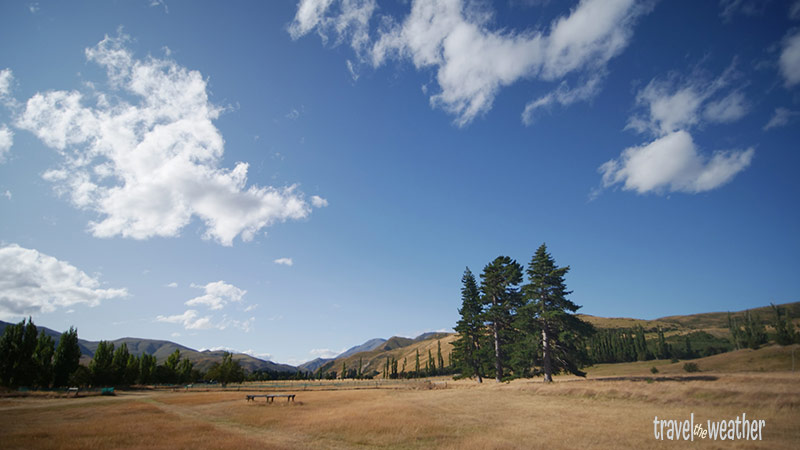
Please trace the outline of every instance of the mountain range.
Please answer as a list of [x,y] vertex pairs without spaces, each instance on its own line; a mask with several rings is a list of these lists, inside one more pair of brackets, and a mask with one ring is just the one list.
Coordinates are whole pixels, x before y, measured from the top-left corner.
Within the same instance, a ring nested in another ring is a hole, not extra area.
[[[298,372],[315,372],[321,368],[325,370],[337,370],[343,365],[352,368],[360,364],[364,372],[381,370],[387,357],[395,358],[402,365],[404,361],[408,370],[414,370],[418,352],[422,368],[430,355],[437,357],[440,348],[444,360],[448,361],[456,333],[428,332],[413,338],[395,336],[388,339],[375,338],[355,346],[332,358],[318,358],[301,364],[297,367],[261,359],[242,353],[234,353],[234,357],[246,371]],[[679,337],[694,331],[703,331],[715,337],[725,339],[729,336],[727,311],[687,315],[671,316],[650,320],[627,318],[610,318],[587,315],[578,315],[599,329],[643,327],[646,331],[648,339],[660,327],[668,337]],[[126,337],[110,341],[117,349],[123,342],[127,345],[129,352],[134,355],[153,354],[161,364],[175,349],[180,350],[182,358],[190,359],[201,372],[207,370],[216,362],[221,361],[225,352],[221,350],[208,350],[200,351],[169,341]],[[79,339],[79,344],[82,354],[82,362],[88,363],[100,342]],[[747,310],[757,319],[768,327],[774,312],[770,306]],[[800,324],[800,301],[780,305],[790,316],[796,324]],[[58,342],[61,333],[45,327],[37,327]],[[743,324],[745,311],[731,312],[730,317]],[[0,321],[0,335],[9,323]]]

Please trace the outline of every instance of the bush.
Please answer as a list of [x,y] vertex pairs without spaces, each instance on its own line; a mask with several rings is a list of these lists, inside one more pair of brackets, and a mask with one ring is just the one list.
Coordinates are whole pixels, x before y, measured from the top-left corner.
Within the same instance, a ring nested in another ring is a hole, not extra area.
[[651,372],[651,373],[655,374],[659,373],[659,371],[654,365],[653,368],[652,366],[650,370]]
[[690,373],[699,372],[700,370],[697,364],[692,362],[688,362],[683,365],[683,367],[684,371]]

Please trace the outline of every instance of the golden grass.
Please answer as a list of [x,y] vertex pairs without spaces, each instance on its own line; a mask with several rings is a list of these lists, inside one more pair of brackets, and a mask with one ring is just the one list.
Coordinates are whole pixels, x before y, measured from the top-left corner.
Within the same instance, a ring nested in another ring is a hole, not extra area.
[[590,377],[595,376],[638,375],[647,376],[651,375],[650,369],[655,366],[659,371],[658,375],[673,374],[684,374],[683,365],[687,362],[693,362],[704,372],[710,371],[731,373],[740,372],[759,372],[790,371],[792,367],[792,352],[795,352],[795,369],[800,373],[800,345],[796,344],[787,346],[770,345],[757,350],[745,349],[713,355],[712,356],[674,363],[668,360],[656,360],[626,363],[606,364],[600,364],[590,367],[586,370]]
[[694,441],[692,446],[735,448],[796,448],[800,438],[800,372],[727,374],[709,373],[662,376],[648,382],[645,377],[592,378],[557,377],[556,382],[545,386],[540,380],[519,380],[509,383],[448,381],[446,389],[424,389],[433,385],[410,383],[375,389],[374,383],[364,382],[361,389],[296,390],[297,402],[245,402],[246,391],[155,391],[144,393],[125,393],[113,398],[55,399],[0,399],[0,448],[92,449],[119,448],[410,448],[474,449],[511,448],[625,448],[686,447],[686,442],[662,442],[653,440],[653,417],[684,420],[693,412],[696,422],[734,418],[742,414],[767,421],[762,441]]

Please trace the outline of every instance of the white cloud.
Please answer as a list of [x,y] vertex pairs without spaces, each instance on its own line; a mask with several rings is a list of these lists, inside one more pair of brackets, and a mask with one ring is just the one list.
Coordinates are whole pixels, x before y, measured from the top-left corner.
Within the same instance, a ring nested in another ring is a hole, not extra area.
[[[248,163],[238,162],[233,169],[220,168],[224,149],[224,140],[213,123],[223,110],[209,102],[206,81],[199,72],[189,70],[168,59],[146,58],[138,61],[125,46],[127,37],[107,37],[94,47],[86,49],[87,58],[105,68],[112,88],[111,93],[95,92],[88,98],[78,91],[50,91],[38,93],[29,99],[15,125],[32,132],[47,145],[58,150],[64,157],[63,167],[45,172],[44,178],[55,183],[58,192],[68,196],[76,207],[99,213],[100,220],[91,222],[88,227],[96,237],[122,236],[137,239],[146,239],[155,236],[175,236],[196,217],[206,225],[204,237],[229,246],[237,236],[248,242],[263,228],[277,222],[308,217],[311,208],[295,186],[280,188],[247,185]],[[137,101],[129,104],[120,94],[126,94]]]
[[313,349],[308,352],[315,358],[332,358],[344,352],[345,349],[338,351],[339,352],[326,348],[322,348],[318,349]]
[[789,14],[790,19],[795,20],[796,20],[800,19],[800,0],[798,0],[793,3],[790,7]]
[[625,149],[618,159],[609,160],[598,169],[603,174],[603,186],[608,187],[621,183],[624,190],[634,190],[640,194],[649,193],[678,192],[697,193],[711,190],[719,187],[730,181],[734,176],[749,165],[754,154],[754,149],[715,152],[709,160],[699,154],[690,134],[682,130],[671,133],[645,145]]
[[313,206],[317,208],[327,207],[329,202],[325,199],[319,196],[313,195],[310,199]]
[[784,39],[783,46],[779,61],[780,70],[785,80],[785,87],[792,87],[800,82],[800,32],[796,32],[795,34],[791,35]]
[[739,14],[747,16],[755,16],[763,13],[765,7],[768,1],[762,0],[720,0],[720,6],[722,10],[719,15],[726,21],[730,21],[734,15]]
[[696,76],[681,82],[674,76],[666,80],[652,79],[646,87],[637,93],[636,104],[645,111],[631,117],[626,127],[641,132],[649,132],[657,136],[662,136],[672,132],[697,126],[704,119],[709,121],[723,123],[738,120],[747,113],[748,106],[744,95],[739,91],[730,92],[719,99],[719,92],[723,93],[731,84],[735,76],[735,61],[718,77],[710,81],[705,81]]
[[155,320],[159,322],[179,324],[188,330],[201,330],[217,328],[211,321],[211,316],[199,317],[198,311],[190,309],[179,315],[163,316],[161,315],[157,316]]
[[13,199],[12,198],[12,192],[11,194],[10,190],[6,190],[3,192],[3,196],[4,196],[9,200]]
[[205,294],[201,296],[188,300],[185,304],[189,306],[205,305],[213,310],[217,310],[222,309],[228,302],[241,302],[243,297],[248,292],[221,280],[220,281],[209,283],[205,286],[191,285],[195,288],[200,288],[205,290]]
[[0,98],[6,97],[10,95],[11,87],[13,80],[13,72],[7,68],[0,71]]
[[0,163],[4,163],[6,159],[6,156],[10,150],[13,144],[13,139],[14,133],[4,124],[0,126]]
[[300,112],[295,108],[293,108],[290,112],[285,115],[286,118],[291,120],[295,120],[299,118],[300,116]]
[[745,116],[748,110],[748,105],[743,94],[739,91],[735,91],[719,100],[709,102],[706,106],[703,113],[704,118],[712,122],[723,123],[728,123],[736,121]]
[[784,126],[788,124],[796,117],[800,114],[800,112],[790,110],[782,107],[779,107],[775,109],[773,116],[770,119],[768,123],[764,125],[763,129],[766,131],[767,130]]
[[246,312],[250,312],[256,309],[260,305],[256,304],[253,304],[248,306],[243,310]]
[[334,46],[349,40],[351,47],[359,54],[363,53],[369,43],[369,22],[376,8],[376,0],[299,0],[297,14],[288,29],[291,39],[297,39],[315,29],[324,42],[328,42],[331,36],[335,37]]
[[[586,74],[582,83],[593,85],[572,87],[573,94],[567,95],[560,86],[552,97],[546,96],[528,105],[524,118],[536,107],[555,102],[566,104],[589,98],[599,91],[599,78],[591,75],[604,72],[608,62],[628,45],[636,19],[651,9],[652,2],[636,2],[632,0],[583,0],[566,15],[553,21],[547,33],[537,30],[493,30],[488,27],[493,19],[491,11],[475,3],[458,0],[417,0],[412,3],[410,12],[401,23],[384,16],[371,46],[369,62],[377,68],[390,59],[411,60],[417,69],[434,68],[440,91],[430,97],[431,104],[455,116],[455,124],[463,126],[490,110],[498,90],[521,79],[539,79],[547,81],[561,81],[569,74]],[[296,39],[316,29],[325,42],[334,31],[340,40],[348,38],[359,57],[367,46],[369,17],[375,9],[371,1],[302,0],[289,30],[292,38]],[[355,25],[344,27],[331,25],[342,22]]]
[[14,244],[0,247],[0,317],[5,318],[52,312],[60,308],[67,308],[74,305],[83,304],[93,307],[105,300],[125,297],[129,295],[126,289],[103,289],[99,280],[90,276],[67,262],[62,261],[33,249],[27,249]]
[[176,288],[178,287],[178,283],[176,282],[172,282],[168,284],[165,286],[171,288]]
[[29,4],[29,10],[31,14],[36,14],[40,9],[39,4],[38,2],[34,2]]
[[281,265],[292,266],[294,261],[290,258],[282,257],[284,258],[279,258],[274,260],[274,263]]

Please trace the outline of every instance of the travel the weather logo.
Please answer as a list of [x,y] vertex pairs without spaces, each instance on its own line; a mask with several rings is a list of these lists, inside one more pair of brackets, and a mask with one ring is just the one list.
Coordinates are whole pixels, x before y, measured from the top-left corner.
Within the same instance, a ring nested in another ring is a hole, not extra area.
[[762,440],[762,431],[766,425],[765,420],[747,419],[746,413],[729,420],[707,420],[704,425],[702,422],[695,423],[694,413],[691,413],[689,418],[684,420],[670,419],[660,419],[656,415],[653,421],[653,432],[656,440],[673,440],[694,441],[695,439],[722,440]]

